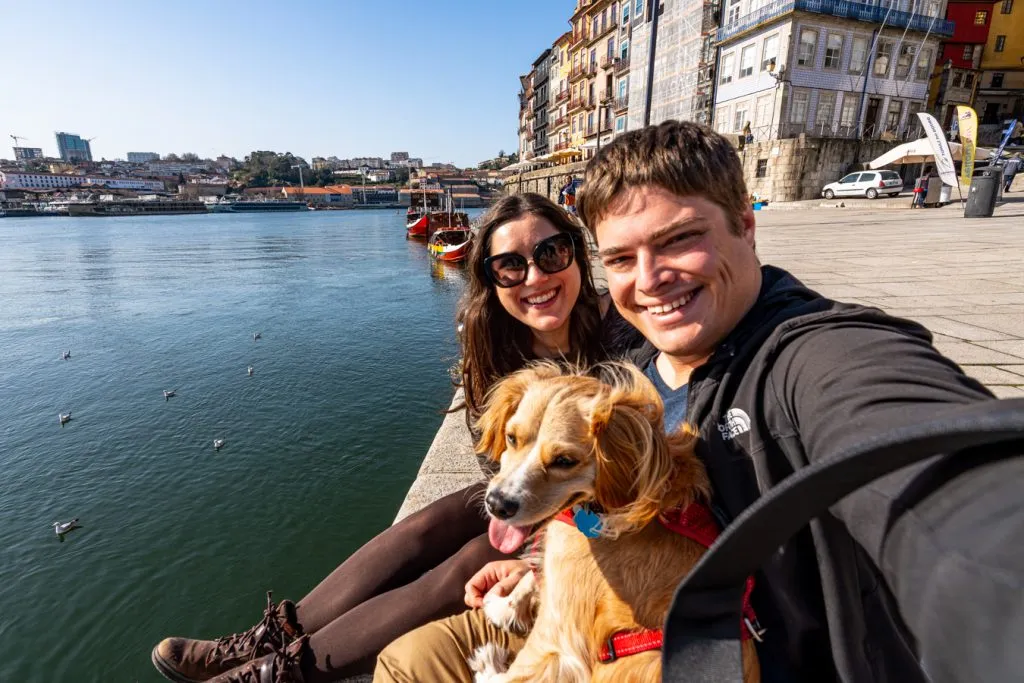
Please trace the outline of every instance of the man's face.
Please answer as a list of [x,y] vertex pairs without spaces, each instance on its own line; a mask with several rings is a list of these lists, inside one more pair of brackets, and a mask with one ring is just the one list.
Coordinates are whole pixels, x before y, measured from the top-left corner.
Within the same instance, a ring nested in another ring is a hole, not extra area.
[[594,226],[601,259],[605,267],[611,296],[620,313],[660,350],[676,361],[694,365],[704,361],[738,323],[756,300],[761,284],[760,266],[754,249],[755,225],[752,211],[748,208],[741,217],[742,231],[735,235],[722,208],[704,197],[678,195],[659,187],[645,186],[629,189],[616,198],[606,215]]

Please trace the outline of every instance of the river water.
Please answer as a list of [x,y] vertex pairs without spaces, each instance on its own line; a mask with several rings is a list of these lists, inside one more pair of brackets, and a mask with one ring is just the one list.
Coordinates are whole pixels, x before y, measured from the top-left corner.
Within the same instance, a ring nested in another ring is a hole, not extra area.
[[[432,263],[422,244],[404,240],[404,217],[393,210],[125,218],[9,218],[0,220],[0,621],[0,681],[163,681],[149,663],[149,649],[165,635],[217,636],[246,628],[260,618],[267,590],[297,600],[351,552],[391,522],[451,398],[449,368],[456,354],[453,317],[465,276],[459,268]],[[60,542],[51,523],[80,517],[82,526]],[[62,428],[57,415],[70,411],[73,419]]]

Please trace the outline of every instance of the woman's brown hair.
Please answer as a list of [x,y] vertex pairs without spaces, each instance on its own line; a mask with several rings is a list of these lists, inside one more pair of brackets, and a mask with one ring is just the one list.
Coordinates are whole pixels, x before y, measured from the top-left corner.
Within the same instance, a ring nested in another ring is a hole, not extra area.
[[587,365],[603,360],[599,333],[600,321],[599,298],[593,282],[583,229],[556,204],[540,194],[526,193],[504,197],[491,207],[484,217],[473,244],[468,263],[470,278],[457,315],[462,351],[462,382],[469,419],[475,420],[480,414],[487,392],[497,380],[523,367],[536,357],[533,351],[533,337],[530,328],[512,317],[499,302],[494,286],[488,278],[484,261],[490,255],[491,239],[495,229],[529,214],[545,219],[559,231],[572,234],[574,245],[574,261],[581,274],[580,294],[570,314],[569,327],[571,355],[566,360]]

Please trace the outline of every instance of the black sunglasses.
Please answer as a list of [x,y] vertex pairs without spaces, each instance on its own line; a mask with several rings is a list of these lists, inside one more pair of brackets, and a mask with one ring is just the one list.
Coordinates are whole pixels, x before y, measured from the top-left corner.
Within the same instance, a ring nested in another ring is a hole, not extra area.
[[575,240],[572,234],[563,232],[542,240],[533,247],[532,261],[518,253],[510,252],[493,255],[485,258],[484,264],[486,275],[495,286],[505,288],[513,287],[521,284],[527,279],[529,266],[531,262],[541,271],[548,274],[558,273],[566,269],[573,263],[575,248]]

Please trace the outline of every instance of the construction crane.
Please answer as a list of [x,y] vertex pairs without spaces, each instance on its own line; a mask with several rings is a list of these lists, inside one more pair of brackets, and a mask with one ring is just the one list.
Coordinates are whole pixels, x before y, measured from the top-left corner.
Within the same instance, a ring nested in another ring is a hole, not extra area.
[[19,140],[24,140],[28,139],[22,136],[17,136],[13,134],[12,134],[8,136],[14,140],[14,145],[15,147],[19,147]]

